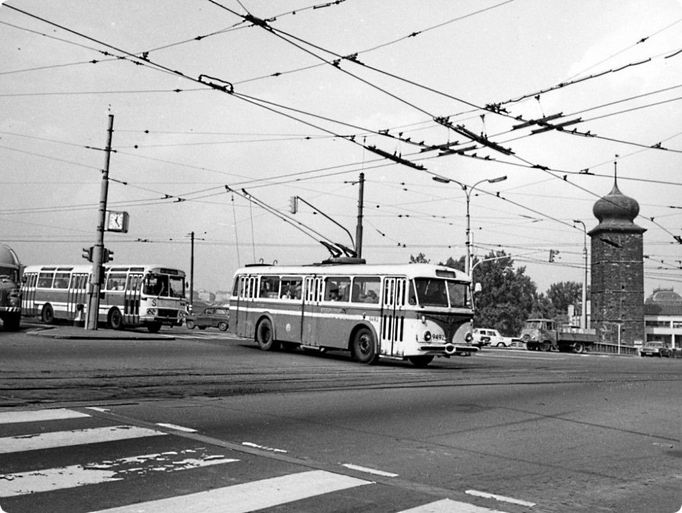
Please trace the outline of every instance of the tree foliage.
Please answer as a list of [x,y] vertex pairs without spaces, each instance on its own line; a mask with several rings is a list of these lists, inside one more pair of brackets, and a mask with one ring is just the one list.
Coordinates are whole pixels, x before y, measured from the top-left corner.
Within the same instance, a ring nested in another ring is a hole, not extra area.
[[410,259],[409,263],[429,263],[430,261],[431,260],[427,259],[424,253],[420,252],[417,256],[411,255],[410,254]]

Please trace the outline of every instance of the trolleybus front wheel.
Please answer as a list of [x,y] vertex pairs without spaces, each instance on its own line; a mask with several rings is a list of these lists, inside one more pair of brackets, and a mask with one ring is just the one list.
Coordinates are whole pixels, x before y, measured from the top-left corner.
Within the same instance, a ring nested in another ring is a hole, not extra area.
[[151,333],[157,333],[160,331],[162,324],[159,322],[154,322],[147,324],[147,330]]
[[266,318],[259,322],[256,329],[256,341],[260,349],[264,351],[270,351],[276,349],[278,345],[274,338],[272,327],[270,320]]
[[372,331],[366,327],[362,327],[356,332],[351,345],[351,353],[354,359],[361,363],[372,364],[376,363],[378,359],[374,337]]
[[408,357],[408,359],[415,367],[419,368],[423,368],[430,364],[435,357],[432,355],[418,355],[414,356]]

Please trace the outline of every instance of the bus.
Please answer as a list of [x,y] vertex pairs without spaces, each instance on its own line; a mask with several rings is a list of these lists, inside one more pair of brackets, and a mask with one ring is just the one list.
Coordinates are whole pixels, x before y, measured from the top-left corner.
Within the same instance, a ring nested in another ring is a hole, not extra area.
[[[185,274],[182,270],[156,265],[105,265],[101,285],[98,321],[113,329],[120,329],[144,326],[152,333],[158,332],[162,325],[180,326],[186,316],[187,304],[185,297]],[[22,286],[22,306],[24,315],[40,317],[42,321],[49,324],[59,320],[76,322],[85,320],[93,265],[32,265],[25,268]]]
[[383,358],[408,360],[417,367],[425,367],[436,357],[448,357],[455,354],[469,355],[479,349],[472,345],[472,329],[473,309],[470,278],[465,274],[449,267],[427,264],[390,264],[382,265],[358,263],[324,264],[301,266],[273,266],[258,264],[238,269],[235,274],[230,302],[230,333],[252,340],[263,350],[283,349],[346,350],[358,362],[372,364]]

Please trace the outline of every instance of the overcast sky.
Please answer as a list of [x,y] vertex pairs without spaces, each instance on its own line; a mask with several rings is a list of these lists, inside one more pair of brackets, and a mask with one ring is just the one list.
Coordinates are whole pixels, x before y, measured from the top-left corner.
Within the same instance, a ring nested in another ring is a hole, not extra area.
[[[195,287],[228,290],[235,268],[256,261],[296,264],[318,262],[329,255],[315,239],[322,237],[351,246],[349,235],[304,203],[293,218],[316,231],[313,238],[242,197],[242,188],[274,209],[288,214],[290,196],[298,195],[355,233],[359,173],[366,174],[363,256],[371,263],[402,262],[421,252],[434,263],[465,254],[465,194],[461,186],[506,175],[505,182],[478,184],[470,199],[474,252],[479,258],[498,248],[507,251],[543,291],[557,281],[582,281],[583,228],[572,220],[581,219],[589,230],[598,224],[591,207],[612,188],[616,160],[619,190],[639,201],[644,240],[646,293],[659,286],[682,290],[682,247],[673,238],[682,234],[682,1],[678,0],[471,0],[347,0],[338,2],[237,0],[8,0],[0,8],[0,188],[0,239],[14,247],[24,263],[83,263],[80,249],[96,242],[97,212],[109,113],[114,115],[108,208],[131,214],[128,234],[106,233],[105,245],[115,252],[115,263],[162,263],[190,270],[190,233],[195,232]],[[560,114],[551,124],[580,120],[559,131],[534,132],[540,125],[513,128],[526,121]],[[465,152],[444,155],[432,146],[445,145]],[[369,150],[369,146],[396,156],[397,163]],[[548,263],[549,249],[560,251],[556,263]],[[434,174],[456,181],[446,184],[433,181]],[[454,130],[433,120],[447,117]]]

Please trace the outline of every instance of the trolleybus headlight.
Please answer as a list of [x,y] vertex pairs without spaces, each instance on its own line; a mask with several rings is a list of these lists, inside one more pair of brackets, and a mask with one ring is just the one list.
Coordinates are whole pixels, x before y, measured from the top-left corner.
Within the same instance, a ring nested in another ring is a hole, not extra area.
[[420,321],[421,319],[422,324],[426,324],[426,317],[423,315],[422,314]]
[[465,337],[465,342],[469,343],[470,342],[473,340],[473,336],[472,336],[471,332],[467,332],[466,336]]
[[423,338],[425,342],[429,342],[432,338],[432,335],[430,331],[425,331],[423,337]]

